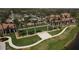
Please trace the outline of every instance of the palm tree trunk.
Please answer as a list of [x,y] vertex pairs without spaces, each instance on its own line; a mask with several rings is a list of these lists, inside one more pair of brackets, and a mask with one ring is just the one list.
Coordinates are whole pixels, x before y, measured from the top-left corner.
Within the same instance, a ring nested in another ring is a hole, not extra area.
[[26,31],[28,36],[28,29]]
[[34,31],[36,34],[36,27],[35,25]]
[[47,25],[47,32],[48,30],[48,26],[50,25]]

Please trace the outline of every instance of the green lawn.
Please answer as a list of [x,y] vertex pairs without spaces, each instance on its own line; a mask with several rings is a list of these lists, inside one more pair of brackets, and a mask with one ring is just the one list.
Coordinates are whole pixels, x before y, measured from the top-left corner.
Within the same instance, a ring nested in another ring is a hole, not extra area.
[[[63,37],[61,41],[61,38],[57,37],[59,38],[54,38],[54,40],[53,41],[49,41],[48,46],[49,44],[48,49],[55,49],[59,50],[60,49],[64,49],[65,44],[68,44],[66,43],[73,39],[76,34],[79,30],[78,26],[77,28],[72,29],[68,34],[65,34],[66,37],[64,39]],[[63,35],[62,34],[62,36],[63,36]]]
[[[40,40],[42,39],[36,35],[31,37],[24,38],[20,39],[16,39],[15,35],[13,34],[15,33],[11,33],[10,36],[12,37],[12,41],[14,45],[19,46],[24,46],[32,44]],[[6,49],[9,50],[9,49],[12,50],[17,50],[15,49],[8,45],[10,44],[6,43]]]
[[64,49],[65,44],[68,44],[66,43],[73,39],[76,34],[79,30],[79,27],[76,27],[72,29],[71,28],[67,29],[63,34],[57,37],[53,38],[47,40],[42,42],[39,44],[31,48],[33,50],[44,50],[42,49],[47,50],[58,50],[62,49],[60,50]]
[[40,40],[42,39],[36,35],[31,37],[24,38],[20,39],[16,39],[15,35],[12,33],[11,35],[13,44],[15,44],[17,46],[23,46],[32,44]]
[[48,32],[50,35],[55,35],[62,31],[61,29],[59,30]]

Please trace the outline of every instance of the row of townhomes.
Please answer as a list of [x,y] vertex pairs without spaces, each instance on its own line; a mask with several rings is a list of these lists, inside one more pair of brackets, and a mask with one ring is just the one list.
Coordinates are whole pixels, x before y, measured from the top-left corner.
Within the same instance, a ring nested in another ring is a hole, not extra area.
[[[22,26],[22,27],[32,26],[32,25],[35,26],[35,25],[40,25],[40,24],[45,23],[45,24],[49,24],[53,26],[65,26],[65,25],[74,24],[76,21],[75,18],[71,16],[71,14],[70,13],[62,13],[58,15],[58,14],[57,15],[54,15],[54,14],[49,15],[44,17],[39,17],[35,15],[32,15],[32,14],[31,15],[23,14],[22,16],[21,14],[14,14],[12,10],[11,13],[9,16],[5,21],[4,23],[0,23],[0,31],[2,33],[3,32],[3,34],[11,33],[11,32],[15,32],[17,27],[16,26],[18,25],[14,22],[14,19],[17,20],[20,23],[18,24],[19,26]],[[28,18],[29,17],[29,18]],[[15,18],[16,18],[16,19]]]
[[7,34],[13,32],[15,32],[16,31],[15,26],[16,25],[12,23],[8,23],[7,22],[0,24],[0,32],[2,33],[3,31],[3,34]]
[[75,21],[75,18],[70,15],[70,13],[62,13],[59,15],[54,15],[46,16],[47,22],[51,24],[52,25],[66,25],[70,24],[75,23],[76,19]]

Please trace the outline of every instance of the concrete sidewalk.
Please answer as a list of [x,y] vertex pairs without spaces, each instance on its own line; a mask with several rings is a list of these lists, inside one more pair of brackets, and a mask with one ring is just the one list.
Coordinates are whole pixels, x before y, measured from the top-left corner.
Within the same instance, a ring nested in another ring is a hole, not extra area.
[[6,47],[5,42],[0,42],[0,50],[6,50]]
[[42,33],[37,33],[37,34],[40,38],[44,40],[52,37],[49,33],[45,32],[40,32]]

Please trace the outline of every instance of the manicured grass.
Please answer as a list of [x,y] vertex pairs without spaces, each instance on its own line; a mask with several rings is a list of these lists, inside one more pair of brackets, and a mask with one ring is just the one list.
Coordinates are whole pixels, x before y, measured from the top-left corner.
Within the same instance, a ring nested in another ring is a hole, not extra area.
[[62,41],[61,38],[57,37],[59,38],[54,38],[54,40],[53,41],[49,41],[48,45],[48,49],[54,49],[59,50],[60,49],[64,49],[65,44],[71,40],[75,38],[74,37],[79,30],[78,26],[77,28],[72,29],[66,36],[66,38],[62,38]]
[[20,39],[16,39],[15,35],[12,33],[11,35],[13,44],[17,46],[23,46],[32,44],[40,40],[42,39],[37,36],[37,35],[30,37]]
[[53,30],[54,28],[52,26],[48,26],[48,30]]
[[50,35],[55,35],[62,31],[61,29],[59,30],[48,32]]
[[64,49],[65,44],[74,38],[74,37],[79,30],[79,27],[76,27],[72,29],[71,28],[67,30],[61,35],[57,37],[49,39],[45,41],[44,41],[37,45],[31,48],[33,50],[37,50],[35,49],[40,50],[38,49],[43,50],[41,49],[48,50],[58,50],[62,49],[60,50]]

